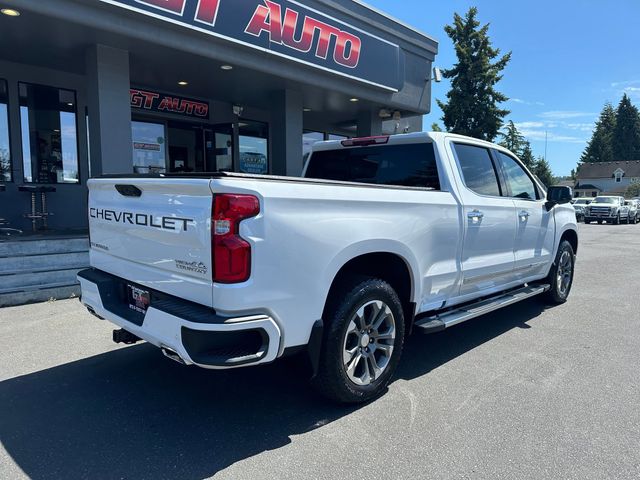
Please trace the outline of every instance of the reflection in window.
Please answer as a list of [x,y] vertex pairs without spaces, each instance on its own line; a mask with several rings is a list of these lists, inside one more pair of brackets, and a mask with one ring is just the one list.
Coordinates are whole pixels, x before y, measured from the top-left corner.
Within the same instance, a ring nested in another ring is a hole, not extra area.
[[38,85],[19,83],[20,112],[23,153],[24,181],[36,183],[79,183],[76,110],[76,95],[73,91]]
[[498,152],[498,156],[502,166],[510,192],[512,197],[531,200],[537,199],[536,189],[532,180],[520,165],[511,157],[501,152]]
[[0,181],[12,181],[9,134],[8,119],[8,96],[7,81],[0,79]]
[[471,190],[479,194],[493,196],[500,196],[500,190],[497,177],[489,151],[486,148],[462,144],[455,144],[455,149],[462,172],[463,179],[466,186]]
[[239,125],[239,152],[240,156],[239,163],[239,171],[243,173],[258,174],[268,174],[268,129],[267,124],[259,122],[244,120],[240,120]]
[[164,124],[132,121],[133,161],[134,172],[139,174],[156,173],[164,173],[166,169],[166,160],[165,129]]
[[303,133],[303,162],[307,162],[306,161],[311,151],[313,145],[319,142],[324,141],[324,133],[320,132],[311,131],[307,131]]

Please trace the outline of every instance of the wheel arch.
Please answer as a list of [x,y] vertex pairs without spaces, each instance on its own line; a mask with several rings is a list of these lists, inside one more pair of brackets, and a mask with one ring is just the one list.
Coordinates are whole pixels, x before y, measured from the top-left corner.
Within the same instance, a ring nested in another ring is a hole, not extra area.
[[562,241],[566,240],[570,243],[574,251],[574,254],[577,254],[578,250],[579,243],[577,231],[573,229],[568,229],[562,233],[560,238],[559,245]]
[[403,307],[407,331],[411,329],[415,312],[415,302],[416,276],[409,261],[402,255],[397,252],[387,251],[370,251],[353,257],[343,263],[333,276],[325,298],[323,313],[324,317],[331,298],[338,290],[344,281],[350,277],[360,275],[374,278],[378,278],[387,282],[393,287],[400,299]]

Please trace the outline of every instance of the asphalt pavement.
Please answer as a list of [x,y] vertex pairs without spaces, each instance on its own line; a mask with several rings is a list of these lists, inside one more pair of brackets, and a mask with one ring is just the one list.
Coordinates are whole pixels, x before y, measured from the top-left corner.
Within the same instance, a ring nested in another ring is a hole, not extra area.
[[393,479],[416,478],[451,479],[640,479],[640,225],[581,225],[577,272],[569,303],[549,309],[535,298],[431,336],[414,335],[409,341],[396,377],[383,398],[361,407],[336,406],[316,396],[290,360],[259,368],[219,372],[183,367],[163,357],[156,348],[143,344],[123,348],[110,342],[111,326],[92,317],[74,300],[0,309],[0,478],[48,479],[201,479],[214,476],[223,479]]

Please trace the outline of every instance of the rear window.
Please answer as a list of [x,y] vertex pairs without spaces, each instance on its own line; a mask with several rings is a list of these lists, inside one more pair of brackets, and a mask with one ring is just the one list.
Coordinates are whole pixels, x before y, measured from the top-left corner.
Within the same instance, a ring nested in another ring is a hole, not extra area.
[[440,190],[440,185],[433,144],[429,143],[393,145],[346,148],[336,150],[320,151],[314,152],[309,161],[305,177],[310,178],[371,184],[419,187]]

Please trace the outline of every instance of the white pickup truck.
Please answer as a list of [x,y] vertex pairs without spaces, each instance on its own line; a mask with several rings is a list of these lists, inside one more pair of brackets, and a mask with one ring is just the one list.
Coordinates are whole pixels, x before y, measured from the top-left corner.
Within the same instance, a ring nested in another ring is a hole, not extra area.
[[414,331],[433,333],[540,293],[553,303],[565,302],[571,290],[578,242],[576,219],[568,187],[553,187],[547,192],[513,154],[497,145],[465,137],[441,133],[422,133],[319,143],[315,146],[302,178],[217,173],[201,175],[110,176],[89,181],[91,268],[79,273],[83,303],[92,314],[118,325],[113,340],[130,344],[143,339],[160,348],[165,355],[184,364],[216,369],[263,364],[292,353],[309,360],[313,383],[323,395],[342,402],[365,402],[384,391],[400,359],[405,336]]

